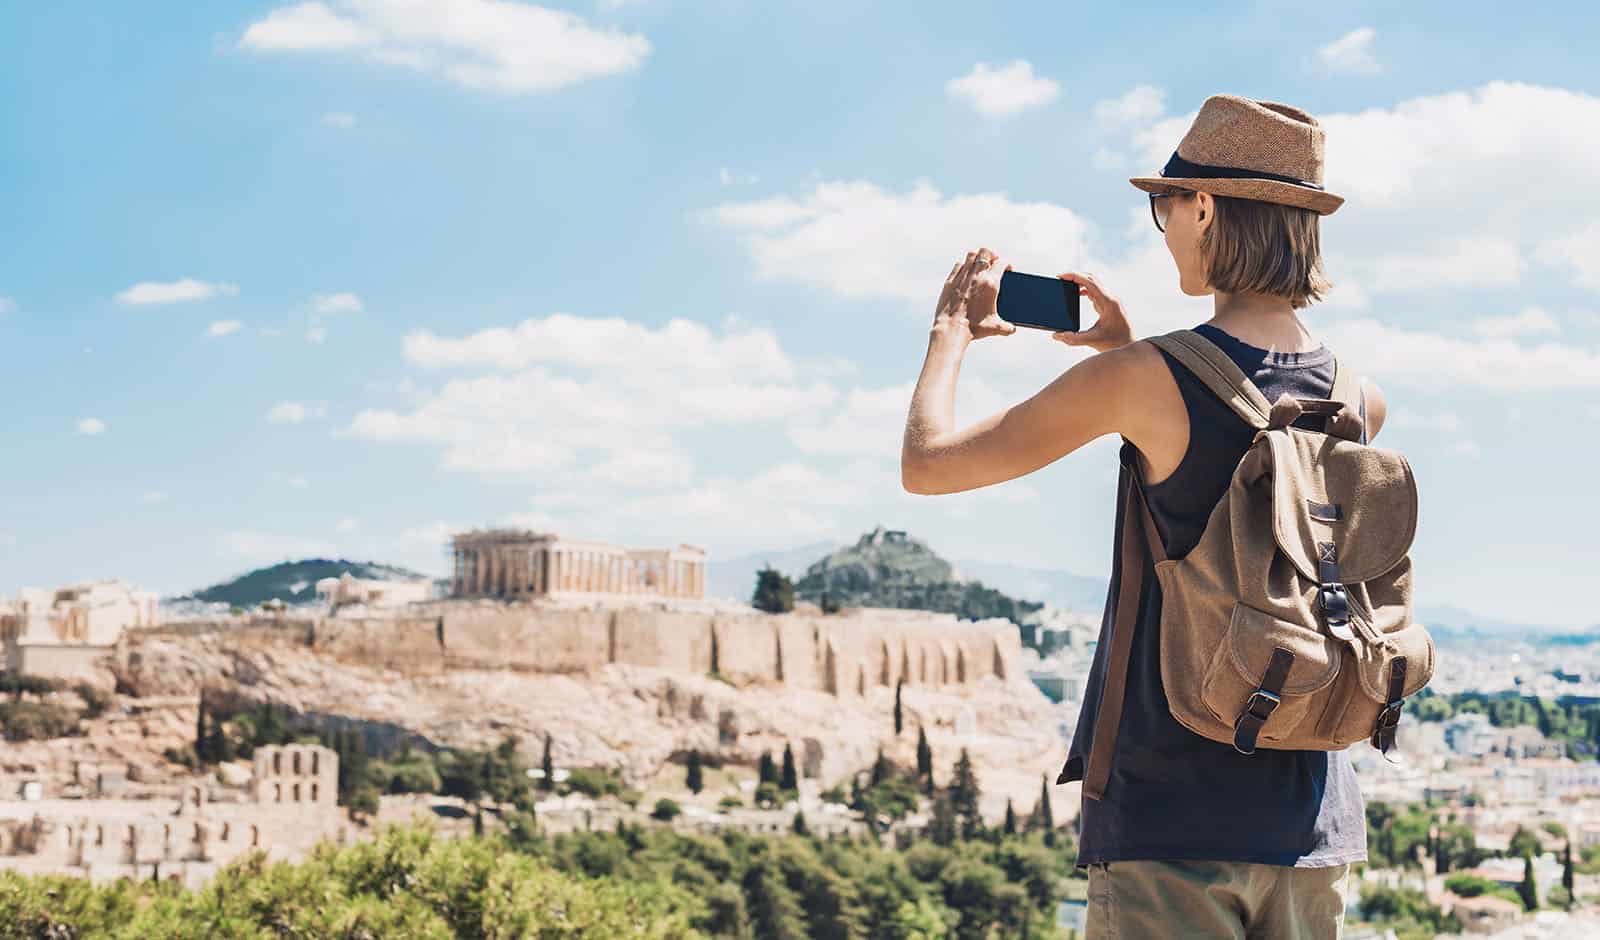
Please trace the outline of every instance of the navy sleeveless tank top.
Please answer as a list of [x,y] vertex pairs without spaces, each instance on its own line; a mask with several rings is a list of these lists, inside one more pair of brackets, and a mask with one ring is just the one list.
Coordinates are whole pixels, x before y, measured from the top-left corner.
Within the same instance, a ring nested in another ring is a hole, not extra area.
[[[1122,860],[1197,859],[1309,867],[1332,866],[1366,859],[1365,808],[1347,752],[1259,750],[1249,756],[1188,731],[1171,716],[1159,673],[1161,590],[1147,555],[1122,717],[1105,798],[1081,800],[1078,866]],[[1193,548],[1255,432],[1182,365],[1161,350],[1183,396],[1190,423],[1189,445],[1173,474],[1145,489],[1146,501],[1171,558],[1181,557]],[[1327,398],[1332,392],[1334,365],[1330,348],[1284,354],[1249,345],[1209,323],[1193,328],[1224,350],[1272,402],[1284,391],[1295,397]],[[1066,768],[1068,779],[1080,779],[1093,736],[1121,573],[1113,569],[1100,634]],[[1119,496],[1113,559],[1119,559],[1124,507]],[[1305,415],[1307,428],[1321,419]]]

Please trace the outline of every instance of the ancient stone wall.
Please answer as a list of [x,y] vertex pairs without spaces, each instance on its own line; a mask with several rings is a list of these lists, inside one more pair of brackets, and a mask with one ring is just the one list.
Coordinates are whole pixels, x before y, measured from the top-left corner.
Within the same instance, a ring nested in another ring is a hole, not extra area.
[[439,604],[412,615],[362,618],[326,617],[304,630],[226,628],[230,636],[305,642],[344,661],[425,674],[449,668],[502,669],[536,672],[584,672],[613,662],[703,675],[714,671],[737,684],[774,683],[859,698],[875,687],[892,687],[902,681],[909,685],[948,686],[974,683],[990,677],[1020,682],[1020,634],[1016,626],[1000,618],[964,623],[949,615],[926,612],[868,609],[833,615],[695,612],[648,607],[582,608],[473,602]]

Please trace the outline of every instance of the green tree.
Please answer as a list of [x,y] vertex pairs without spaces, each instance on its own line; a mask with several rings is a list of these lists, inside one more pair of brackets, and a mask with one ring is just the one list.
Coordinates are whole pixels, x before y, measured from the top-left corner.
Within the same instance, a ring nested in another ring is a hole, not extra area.
[[1508,854],[1512,856],[1537,855],[1541,853],[1542,849],[1539,839],[1535,833],[1519,825],[1510,840]]
[[1563,863],[1562,886],[1566,892],[1567,902],[1566,906],[1569,910],[1575,898],[1575,877],[1571,843],[1570,838],[1565,844],[1563,854]]
[[1043,831],[1048,834],[1053,833],[1055,826],[1049,788],[1048,778],[1042,775],[1040,796],[1029,818],[1027,826],[1029,831]]
[[697,795],[703,790],[703,776],[701,756],[698,750],[691,750],[687,756],[686,787],[693,793]]
[[539,781],[539,789],[546,791],[552,791],[555,787],[552,748],[552,736],[547,732],[544,738],[544,744],[541,764],[542,776]]
[[791,745],[786,741],[782,759],[781,777],[779,783],[780,789],[788,794],[798,795],[798,774]]
[[958,838],[957,820],[950,798],[945,794],[941,793],[934,799],[928,831],[929,836],[937,846],[951,846]]
[[677,802],[668,798],[660,798],[656,803],[651,814],[654,819],[665,822],[669,822],[681,814],[681,807]]
[[904,678],[897,680],[895,694],[893,713],[895,735],[898,739],[903,730],[902,692],[904,683]]
[[1522,880],[1518,887],[1517,892],[1526,911],[1534,911],[1538,906],[1538,891],[1533,867],[1534,863],[1532,854],[1527,852],[1523,855],[1524,869]]
[[1013,808],[1012,801],[1008,798],[1007,802],[1003,827],[1003,833],[1007,836],[1014,836],[1018,832],[1016,815]]
[[967,750],[963,747],[954,768],[950,792],[952,807],[961,824],[960,832],[963,839],[975,838],[982,830],[983,823],[979,810],[980,790],[974,767]]
[[792,611],[794,607],[794,587],[792,581],[776,569],[766,566],[759,571],[751,603],[755,608],[770,613],[780,613]]
[[808,940],[808,933],[799,901],[794,892],[787,886],[782,870],[770,851],[766,851],[746,869],[743,881],[744,894],[749,918],[755,936],[763,940]]
[[892,775],[892,767],[887,760],[881,745],[871,769],[869,786],[876,787]]
[[924,728],[919,725],[919,731],[917,747],[917,773],[919,778],[924,781],[930,795],[932,791],[933,766],[931,749]]
[[210,739],[207,732],[207,714],[205,698],[203,692],[198,699],[197,717],[193,747],[196,758],[202,763],[208,763]]
[[776,785],[778,781],[777,771],[769,751],[763,751],[758,763],[758,783],[771,783]]
[[792,830],[796,835],[803,836],[809,835],[809,830],[803,812],[797,811],[792,822]]

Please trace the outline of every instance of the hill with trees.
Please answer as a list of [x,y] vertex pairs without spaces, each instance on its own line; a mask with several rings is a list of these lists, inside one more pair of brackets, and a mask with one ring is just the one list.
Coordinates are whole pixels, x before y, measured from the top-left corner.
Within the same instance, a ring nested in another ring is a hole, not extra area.
[[268,600],[280,600],[289,604],[309,603],[316,600],[315,585],[318,580],[329,577],[338,577],[348,571],[355,578],[370,580],[426,580],[429,576],[400,567],[371,561],[360,562],[341,559],[325,559],[317,558],[285,562],[248,572],[233,579],[194,592],[186,598],[179,598],[246,608],[254,607]]
[[1015,599],[978,581],[961,580],[955,567],[932,551],[925,543],[902,532],[880,526],[861,536],[855,544],[840,548],[810,565],[794,586],[795,597],[821,605],[824,610],[845,606],[920,609],[950,613],[968,619],[1003,617],[1021,625],[1024,618],[1044,606],[1040,603]]

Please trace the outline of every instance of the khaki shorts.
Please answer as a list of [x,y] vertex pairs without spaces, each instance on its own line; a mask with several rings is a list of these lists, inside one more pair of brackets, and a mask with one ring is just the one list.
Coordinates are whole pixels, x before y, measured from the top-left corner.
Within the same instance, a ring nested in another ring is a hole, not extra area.
[[1302,868],[1235,862],[1137,860],[1088,865],[1089,878],[1086,933],[1088,940],[1175,938],[1246,940],[1335,940],[1341,936],[1350,865],[1319,868]]

